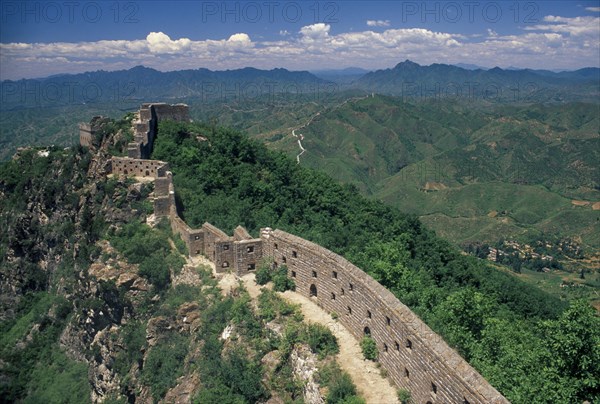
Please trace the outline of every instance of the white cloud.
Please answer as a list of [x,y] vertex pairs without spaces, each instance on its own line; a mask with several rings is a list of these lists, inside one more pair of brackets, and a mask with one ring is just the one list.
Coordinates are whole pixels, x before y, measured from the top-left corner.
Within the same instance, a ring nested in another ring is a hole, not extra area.
[[475,34],[466,35],[434,31],[422,28],[383,29],[381,33],[370,30],[332,34],[330,25],[321,23],[304,26],[295,34],[282,30],[277,40],[251,39],[248,34],[239,32],[222,39],[193,40],[186,38],[172,39],[163,32],[151,32],[144,39],[128,40],[103,40],[94,42],[18,43],[0,43],[0,79],[18,79],[24,77],[41,77],[53,74],[102,69],[107,70],[123,69],[141,64],[161,70],[173,70],[206,67],[212,69],[229,69],[250,66],[261,68],[317,69],[356,66],[368,68],[386,68],[408,58],[422,64],[439,63],[472,63],[488,66],[519,66],[535,68],[579,68],[585,66],[598,66],[600,58],[598,43],[600,21],[598,17],[572,17],[546,16],[537,25],[524,27],[521,32],[506,36],[491,29]]
[[148,49],[153,53],[178,53],[189,49],[191,43],[190,39],[186,38],[182,38],[177,40],[173,40],[167,35],[161,32],[150,32],[146,38],[148,45]]
[[534,25],[523,28],[528,31],[547,31],[567,33],[574,36],[589,35],[593,35],[598,36],[600,29],[600,17],[584,16],[578,17],[545,16],[543,20],[543,24]]
[[247,44],[251,43],[250,37],[247,34],[243,33],[238,33],[231,35],[228,40],[228,42],[234,42]]
[[600,12],[600,7],[586,7],[585,9],[586,11],[595,12]]
[[306,39],[315,40],[323,39],[328,37],[331,26],[327,24],[321,23],[311,25],[302,27],[300,31],[301,35]]
[[390,21],[388,20],[367,20],[366,22],[367,26],[378,27],[386,27],[390,26]]

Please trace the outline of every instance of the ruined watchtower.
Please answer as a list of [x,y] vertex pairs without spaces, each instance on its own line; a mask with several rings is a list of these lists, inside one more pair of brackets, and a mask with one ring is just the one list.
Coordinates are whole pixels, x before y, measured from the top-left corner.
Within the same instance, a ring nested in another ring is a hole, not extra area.
[[109,120],[107,117],[99,116],[94,116],[90,122],[90,123],[79,123],[80,141],[81,146],[89,147],[93,146],[94,140],[98,130],[100,129],[101,125]]
[[160,120],[169,119],[180,122],[189,122],[189,107],[185,104],[147,103],[143,103],[139,111],[138,119],[133,122],[134,136],[134,141],[128,144],[128,157],[136,159],[148,159],[151,155],[154,139],[157,133],[158,123]]

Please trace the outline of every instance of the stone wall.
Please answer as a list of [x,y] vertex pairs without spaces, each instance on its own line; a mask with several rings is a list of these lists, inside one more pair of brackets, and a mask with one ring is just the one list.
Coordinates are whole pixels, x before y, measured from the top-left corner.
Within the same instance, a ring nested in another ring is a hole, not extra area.
[[[233,271],[240,276],[255,270],[264,256],[272,259],[275,266],[287,264],[289,276],[295,280],[297,292],[311,298],[326,311],[338,314],[341,322],[359,339],[366,334],[373,336],[379,351],[379,360],[397,387],[409,390],[415,403],[507,403],[508,401],[395,296],[361,270],[342,257],[313,243],[279,230],[261,229],[261,238],[255,239],[242,227],[237,226],[232,237],[207,222],[199,229],[191,229],[177,214],[172,177],[167,164],[159,161],[113,157],[113,174],[151,175],[155,180],[154,203],[155,215],[169,217],[173,232],[180,235],[192,256],[202,254],[214,263],[218,272]],[[187,109],[160,107],[156,108],[156,104],[143,104],[139,114],[140,118],[151,120],[158,116],[186,118]]]
[[183,122],[190,122],[188,105],[184,104],[147,103],[143,103],[137,115],[137,119],[133,123],[134,141],[128,145],[128,157],[135,158],[149,158],[152,152],[153,144],[157,131],[159,121],[167,119]]
[[238,276],[242,276],[254,271],[257,269],[263,256],[262,249],[262,239],[247,239],[234,242],[235,270]]
[[82,123],[80,125],[79,123],[80,141],[80,145],[83,146],[88,147],[92,146],[92,129],[90,124]]
[[153,115],[158,121],[167,119],[176,121],[181,122],[190,122],[189,109],[186,104],[175,104],[157,103],[153,103],[149,105],[153,111]]
[[166,176],[169,168],[168,163],[157,160],[134,159],[127,157],[112,157],[112,170],[113,174],[118,175],[148,177],[157,178]]
[[80,145],[82,146],[89,147],[93,146],[95,136],[97,132],[102,126],[104,124],[108,122],[109,118],[101,116],[94,116],[89,123],[79,123]]
[[415,403],[507,403],[506,399],[410,310],[391,293],[361,270],[340,256],[318,245],[279,230],[262,229],[263,256],[273,258],[273,265],[287,264],[289,277],[294,278],[297,292],[312,299],[328,312],[338,314],[341,322],[359,339],[368,333],[376,341],[379,352],[379,360],[397,386],[410,391]]

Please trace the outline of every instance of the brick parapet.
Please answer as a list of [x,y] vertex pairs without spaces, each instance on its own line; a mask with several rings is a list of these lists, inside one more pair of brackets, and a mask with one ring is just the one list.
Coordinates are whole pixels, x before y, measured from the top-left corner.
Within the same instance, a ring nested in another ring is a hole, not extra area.
[[507,403],[506,399],[409,309],[390,292],[364,272],[342,257],[316,244],[279,230],[260,232],[263,243],[263,256],[272,258],[275,265],[287,264],[288,275],[295,280],[297,292],[313,299],[327,311],[337,313],[341,322],[348,328],[355,337],[361,338],[367,333],[374,337],[380,354],[379,360],[397,386],[408,389],[416,402]]
[[[200,229],[191,229],[177,214],[172,176],[165,162],[150,160],[112,157],[113,173],[124,173],[125,167],[135,167],[143,174],[152,166],[155,182],[154,208],[156,216],[168,216],[174,233],[179,234],[185,243],[191,256],[202,254],[214,263],[218,272],[234,271],[239,277],[255,270],[264,256],[273,260],[274,265],[287,264],[289,276],[295,280],[297,293],[313,298],[326,311],[338,313],[340,321],[356,338],[360,338],[367,332],[375,339],[380,354],[379,360],[397,386],[409,390],[415,403],[508,403],[508,401],[394,295],[364,272],[342,257],[316,244],[280,230],[262,229],[260,238],[252,238],[245,228],[238,226],[231,237],[210,223],[204,223]],[[153,120],[162,113],[166,116],[173,113],[176,119],[188,119],[187,114],[177,115],[181,110],[158,107],[153,103],[145,103],[139,111],[140,119]],[[142,153],[152,148],[153,134],[145,150],[137,143]],[[136,139],[143,135],[136,133]]]
[[156,160],[137,159],[128,157],[113,157],[111,159],[112,169],[112,173],[118,175],[134,176],[158,178],[159,177],[165,176],[169,168],[168,163],[162,161]]

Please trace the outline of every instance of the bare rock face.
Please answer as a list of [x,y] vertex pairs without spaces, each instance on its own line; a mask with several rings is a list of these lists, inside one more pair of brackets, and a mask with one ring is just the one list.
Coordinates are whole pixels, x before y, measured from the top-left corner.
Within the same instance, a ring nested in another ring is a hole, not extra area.
[[194,286],[200,286],[202,283],[202,281],[195,266],[191,265],[184,265],[184,266],[179,274],[172,274],[172,285],[176,286],[180,284],[186,284]]
[[197,302],[186,302],[181,305],[178,310],[177,315],[177,323],[181,330],[185,332],[192,332],[198,329],[200,325],[200,313],[199,306]]
[[299,345],[293,349],[290,357],[293,371],[294,377],[304,383],[303,394],[304,400],[306,403],[317,404],[323,404],[324,402],[319,390],[319,384],[314,379],[314,375],[317,370],[316,363],[317,361],[316,356],[307,345]]
[[181,376],[177,381],[177,385],[168,391],[164,398],[165,403],[187,404],[192,402],[192,398],[194,394],[200,387],[200,376],[195,372]]
[[116,337],[119,332],[119,327],[115,325],[111,327],[100,331],[95,336],[92,346],[95,353],[93,360],[90,364],[88,376],[92,386],[92,402],[101,402],[108,395],[112,394],[118,397],[119,391],[120,380],[113,368],[115,359],[114,354],[121,347]]
[[151,318],[148,322],[146,330],[146,337],[149,347],[155,346],[158,342],[161,334],[165,333],[173,328],[173,326],[169,320],[162,316]]

